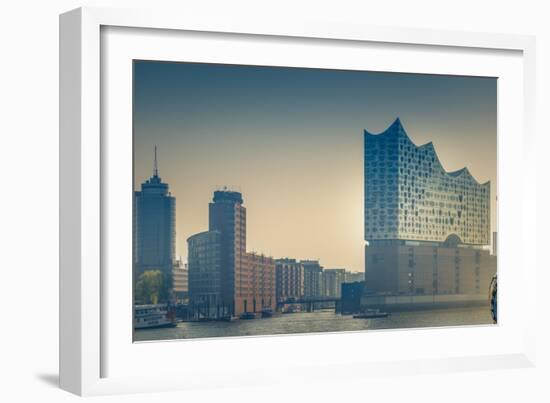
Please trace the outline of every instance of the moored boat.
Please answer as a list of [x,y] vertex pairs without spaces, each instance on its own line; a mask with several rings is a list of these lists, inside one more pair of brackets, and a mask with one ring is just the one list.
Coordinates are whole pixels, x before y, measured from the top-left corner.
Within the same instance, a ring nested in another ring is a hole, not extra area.
[[248,320],[255,319],[257,318],[257,314],[253,312],[245,312],[241,314],[239,318],[242,320]]
[[378,309],[370,309],[366,311],[352,316],[355,319],[366,319],[381,318],[385,318],[389,316],[390,316],[390,314],[386,312],[382,312]]
[[283,314],[299,313],[302,311],[301,306],[300,304],[288,304],[283,306],[282,311]]
[[148,305],[135,305],[134,310],[134,328],[139,329],[156,328],[173,327],[177,326],[177,323],[174,310],[166,304],[150,304]]
[[234,321],[238,319],[238,317],[231,315],[227,315],[222,317],[219,319],[221,321],[230,322]]
[[279,316],[282,314],[279,312],[273,311],[273,309],[271,308],[264,308],[261,312],[261,317],[264,318],[269,318]]

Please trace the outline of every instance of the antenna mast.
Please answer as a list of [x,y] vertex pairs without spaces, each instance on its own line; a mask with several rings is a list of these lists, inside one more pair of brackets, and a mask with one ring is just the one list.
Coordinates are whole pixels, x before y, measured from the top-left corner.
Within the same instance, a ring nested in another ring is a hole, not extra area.
[[158,172],[157,155],[157,147],[155,144],[154,149],[154,167],[153,176],[158,176]]

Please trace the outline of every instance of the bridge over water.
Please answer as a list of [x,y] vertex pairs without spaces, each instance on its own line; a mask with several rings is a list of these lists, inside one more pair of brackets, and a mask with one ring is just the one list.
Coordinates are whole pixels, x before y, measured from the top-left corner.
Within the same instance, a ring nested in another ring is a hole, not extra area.
[[277,301],[277,309],[280,310],[284,305],[291,304],[297,304],[305,306],[306,310],[309,312],[313,311],[315,307],[315,304],[331,305],[337,307],[341,299],[338,297],[329,297],[316,296],[312,297],[290,298],[283,300]]

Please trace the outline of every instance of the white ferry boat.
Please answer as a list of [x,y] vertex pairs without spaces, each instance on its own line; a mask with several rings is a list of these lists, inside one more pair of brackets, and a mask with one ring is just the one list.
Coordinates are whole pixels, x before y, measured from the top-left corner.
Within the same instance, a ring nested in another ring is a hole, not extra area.
[[135,305],[134,310],[134,328],[137,329],[153,328],[174,327],[177,325],[176,321],[175,312],[166,304],[153,304],[151,305]]

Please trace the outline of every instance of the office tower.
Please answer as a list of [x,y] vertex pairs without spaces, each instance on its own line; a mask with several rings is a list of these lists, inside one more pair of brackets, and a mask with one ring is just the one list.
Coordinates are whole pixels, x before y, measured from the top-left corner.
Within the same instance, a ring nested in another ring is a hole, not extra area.
[[244,311],[243,301],[237,301],[237,296],[244,286],[242,273],[244,269],[246,249],[246,208],[242,205],[243,201],[241,193],[232,191],[222,190],[214,192],[213,200],[209,205],[209,231],[219,231],[221,235],[220,258],[222,271],[221,274],[221,297],[224,303],[234,306],[236,311]]
[[246,213],[241,193],[227,190],[214,191],[213,201],[209,205],[209,231],[194,235],[188,239],[189,257],[189,285],[190,301],[203,315],[216,316],[239,315],[244,312],[259,312],[267,308],[276,309],[275,260],[260,254],[246,253]]
[[158,174],[157,154],[155,146],[153,176],[141,184],[141,190],[134,193],[134,271],[135,278],[145,271],[150,270],[159,270],[164,274],[165,285],[171,287],[173,265],[175,260],[175,198],[170,195],[168,183],[163,183]]
[[222,310],[222,316],[232,313],[233,307],[231,303],[222,299],[222,274],[221,251],[221,231],[207,231],[196,234],[187,239],[188,247],[188,255],[189,299],[194,311],[198,313],[200,317],[215,317]]
[[466,168],[447,173],[442,166],[432,143],[416,146],[409,137],[397,118],[388,129],[377,135],[364,131],[365,228],[366,252],[366,287],[374,291],[398,294],[478,294],[484,291],[496,269],[496,260],[491,258],[487,249],[490,239],[490,182],[479,184]]

